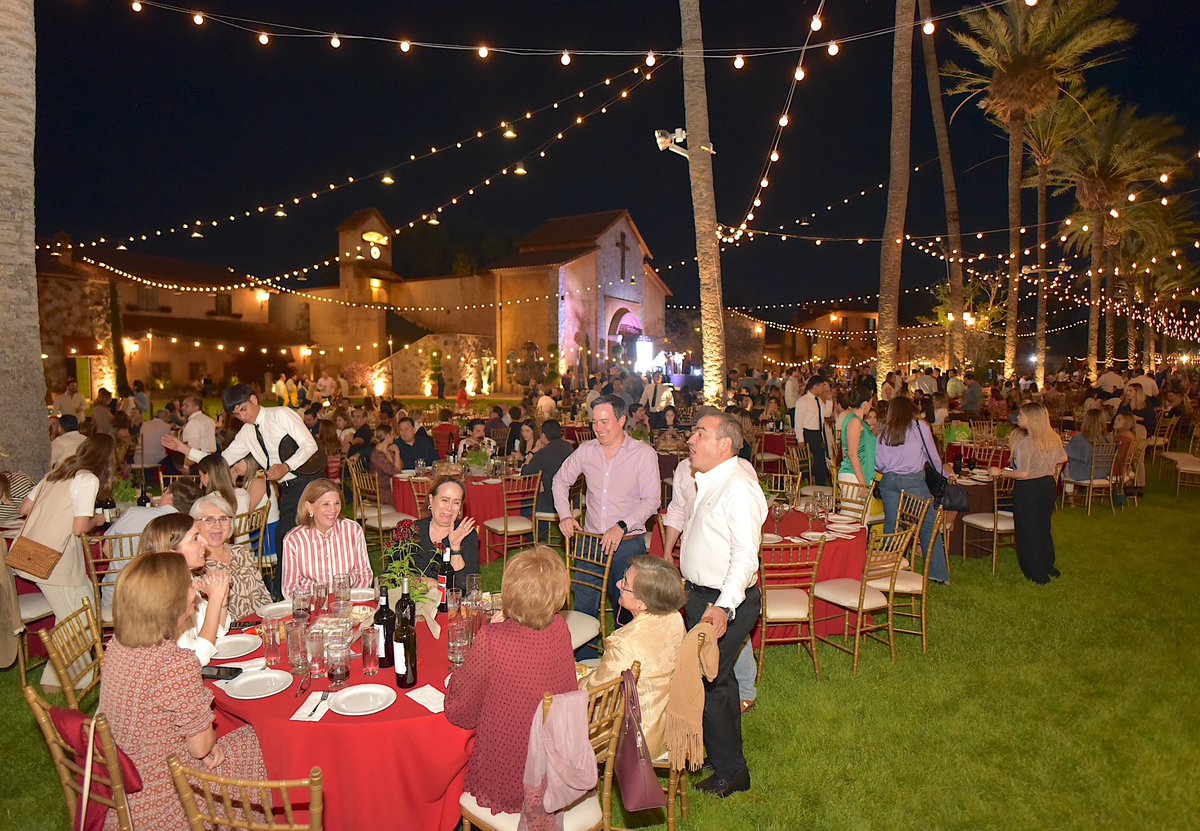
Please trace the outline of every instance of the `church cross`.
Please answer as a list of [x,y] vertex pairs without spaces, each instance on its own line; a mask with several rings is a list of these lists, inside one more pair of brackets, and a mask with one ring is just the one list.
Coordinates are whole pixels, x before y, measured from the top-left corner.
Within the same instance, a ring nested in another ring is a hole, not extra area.
[[626,278],[626,252],[630,250],[626,242],[626,234],[623,230],[620,234],[620,240],[615,244],[621,253],[621,271],[620,278],[623,283]]

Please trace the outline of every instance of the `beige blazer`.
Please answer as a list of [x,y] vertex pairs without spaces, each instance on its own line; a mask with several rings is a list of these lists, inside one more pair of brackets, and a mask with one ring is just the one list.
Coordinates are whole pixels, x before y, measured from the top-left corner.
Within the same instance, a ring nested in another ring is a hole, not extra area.
[[21,530],[21,534],[47,546],[65,553],[47,579],[42,580],[16,569],[17,575],[40,584],[55,586],[82,586],[90,584],[85,568],[80,538],[72,533],[75,511],[70,494],[71,479],[52,482],[43,482],[39,490],[32,509]]

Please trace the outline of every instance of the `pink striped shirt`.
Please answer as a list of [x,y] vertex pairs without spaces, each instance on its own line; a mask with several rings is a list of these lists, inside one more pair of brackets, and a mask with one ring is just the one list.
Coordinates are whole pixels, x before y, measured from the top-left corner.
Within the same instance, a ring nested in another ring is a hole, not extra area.
[[343,573],[350,575],[352,588],[367,588],[372,585],[373,577],[363,530],[358,524],[343,517],[324,535],[313,526],[297,526],[287,533],[283,541],[282,574],[282,588],[284,596],[290,598],[298,591],[310,590],[315,582],[322,582],[331,587],[333,575]]

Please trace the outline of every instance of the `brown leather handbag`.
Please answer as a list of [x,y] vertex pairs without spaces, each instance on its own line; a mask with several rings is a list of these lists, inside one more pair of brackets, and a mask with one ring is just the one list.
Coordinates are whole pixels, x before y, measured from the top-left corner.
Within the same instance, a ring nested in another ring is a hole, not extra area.
[[616,754],[616,774],[619,784],[622,804],[628,811],[639,811],[666,808],[667,798],[653,766],[641,727],[640,704],[632,672],[625,670],[623,679],[624,715],[621,735]]
[[[29,574],[41,580],[47,580],[65,553],[23,535],[18,536],[9,549],[5,561],[10,568]],[[43,490],[49,487],[51,483],[43,483]],[[35,497],[34,506],[38,503]],[[39,489],[39,499],[42,491]]]

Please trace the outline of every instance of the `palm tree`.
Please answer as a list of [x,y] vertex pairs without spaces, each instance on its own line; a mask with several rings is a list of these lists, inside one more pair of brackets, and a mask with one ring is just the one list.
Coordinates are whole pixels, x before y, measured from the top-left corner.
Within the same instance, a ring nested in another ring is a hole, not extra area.
[[1072,190],[1088,221],[1080,230],[1088,228],[1091,234],[1089,283],[1088,366],[1091,377],[1097,378],[1099,337],[1101,284],[1105,262],[1106,225],[1109,220],[1119,218],[1132,189],[1157,179],[1159,175],[1180,166],[1180,156],[1167,146],[1181,131],[1170,118],[1156,116],[1139,119],[1133,106],[1121,106],[1101,93],[1090,94],[1083,104],[1093,118],[1078,134],[1078,140],[1066,147],[1055,163],[1055,176],[1066,184],[1057,192]]
[[954,32],[955,41],[975,58],[979,69],[966,69],[948,63],[943,73],[958,82],[950,94],[968,94],[967,100],[982,95],[978,105],[1003,123],[1008,133],[1009,295],[1009,325],[1005,337],[1005,374],[1011,377],[1016,369],[1017,335],[1021,247],[1021,213],[1020,194],[1024,135],[1026,122],[1053,103],[1064,88],[1081,83],[1083,72],[1108,60],[1091,54],[1129,38],[1133,29],[1127,22],[1105,17],[1115,6],[1115,0],[1062,0],[1030,7],[1022,0],[1008,0],[1002,8],[991,8],[963,15],[970,34]]
[[876,380],[880,388],[888,373],[895,370],[898,344],[898,313],[904,228],[910,175],[910,146],[912,95],[912,70],[913,28],[916,0],[896,0],[892,85],[892,107],[890,137],[890,168],[886,214],[881,251]]
[[34,7],[28,0],[0,0],[0,41],[6,45],[0,52],[0,183],[0,299],[7,320],[0,328],[0,353],[5,357],[0,369],[0,400],[5,402],[6,426],[0,433],[0,453],[11,456],[8,465],[38,478],[48,465],[49,452],[45,429],[45,382],[42,368],[34,245],[35,241],[34,204],[35,49]]
[[1047,286],[1050,279],[1047,266],[1048,257],[1047,234],[1049,229],[1048,200],[1054,160],[1074,137],[1085,114],[1073,97],[1058,99],[1051,105],[1030,119],[1026,125],[1025,136],[1026,149],[1033,165],[1033,175],[1026,178],[1026,187],[1032,182],[1037,194],[1037,280],[1038,292],[1035,331],[1036,382],[1039,389],[1044,389],[1046,368],[1047,348],[1046,334],[1048,309]]
[[[964,284],[962,230],[955,176],[948,134],[948,127],[942,100],[942,94],[934,36],[930,32],[922,39],[922,49],[933,124],[938,150],[943,186],[949,248],[948,257],[950,350],[948,368],[958,365],[964,355]],[[921,17],[926,20],[933,20],[932,0],[918,0]]]
[[711,148],[703,51],[703,41],[699,0],[680,0],[683,59],[684,100],[689,148],[689,170],[692,196],[699,282],[705,401],[716,404],[722,399],[725,375],[725,343],[722,305],[722,287],[711,154],[702,148]]

